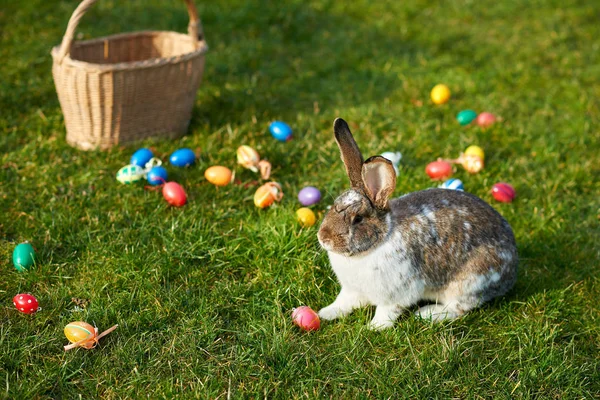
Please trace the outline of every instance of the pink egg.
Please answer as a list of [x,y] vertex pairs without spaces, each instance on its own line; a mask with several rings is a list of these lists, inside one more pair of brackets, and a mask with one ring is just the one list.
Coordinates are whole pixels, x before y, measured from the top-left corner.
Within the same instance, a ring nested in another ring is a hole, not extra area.
[[480,126],[485,128],[490,126],[496,122],[496,117],[494,114],[487,112],[483,112],[478,115],[476,119],[476,123]]
[[449,178],[452,174],[452,165],[446,161],[438,160],[428,164],[425,171],[431,179],[438,180],[443,180]]
[[320,320],[318,314],[309,307],[307,306],[301,306],[294,309],[292,313],[292,318],[294,323],[302,329],[308,331],[318,330],[320,327]]
[[492,194],[495,199],[500,202],[508,203],[512,202],[516,195],[515,190],[510,184],[501,182],[494,185],[492,189]]
[[185,192],[183,188],[179,184],[175,182],[169,182],[164,185],[162,191],[164,197],[168,203],[174,206],[179,207],[185,205],[187,201],[187,197]]

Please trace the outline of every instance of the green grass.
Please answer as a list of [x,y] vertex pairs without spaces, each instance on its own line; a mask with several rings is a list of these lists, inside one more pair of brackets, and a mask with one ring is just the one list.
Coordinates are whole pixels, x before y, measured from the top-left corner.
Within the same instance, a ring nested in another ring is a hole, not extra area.
[[[1,2],[0,25],[0,371],[2,398],[228,398],[590,398],[600,396],[599,224],[600,29],[597,6],[588,1],[373,2],[287,1],[276,6],[266,1],[197,2],[210,48],[189,134],[177,141],[150,141],[105,152],[81,152],[66,145],[63,119],[51,76],[50,48],[59,43],[76,1]],[[321,188],[325,199],[314,208],[319,217],[348,184],[332,135],[332,122],[338,115],[348,120],[366,156],[392,150],[404,153],[396,195],[434,186],[424,173],[424,166],[438,157],[455,157],[471,143],[486,149],[486,169],[473,177],[456,170],[468,190],[494,205],[514,227],[521,259],[518,282],[510,294],[457,321],[435,325],[405,315],[391,331],[370,332],[365,327],[374,310],[364,309],[308,335],[291,325],[290,310],[303,303],[317,309],[332,302],[339,288],[316,238],[316,227],[302,230],[294,220],[297,190],[308,184]],[[164,0],[122,2],[102,0],[84,17],[79,30],[84,38],[142,29],[185,30],[187,17],[182,3]],[[125,186],[115,181],[115,173],[140,146],[151,146],[163,157],[179,147],[201,148],[200,162],[184,171],[168,168],[171,178],[186,187],[190,203],[181,209],[169,208],[159,192],[145,191],[142,184]],[[264,211],[253,207],[254,186],[233,185],[217,189],[204,180],[203,171],[216,163],[234,168],[241,183],[251,183],[257,176],[235,165],[235,149],[242,144],[252,145],[273,164],[273,178],[283,184],[284,201]],[[64,325],[81,319],[105,329],[117,323],[120,327],[93,350],[62,351]],[[474,126],[460,127],[454,117],[464,108],[497,113],[503,120],[486,131]],[[10,258],[17,243],[29,240],[37,250],[38,263],[29,273],[17,273]],[[38,297],[43,310],[32,316],[17,313],[12,304],[13,295],[27,291]],[[498,180],[513,183],[519,195],[513,204],[495,203],[488,190]],[[266,129],[273,119],[286,120],[295,131],[293,142],[276,143]],[[439,82],[449,85],[454,95],[448,104],[434,107],[428,99],[430,89]],[[77,310],[71,297],[88,300],[85,310]]]

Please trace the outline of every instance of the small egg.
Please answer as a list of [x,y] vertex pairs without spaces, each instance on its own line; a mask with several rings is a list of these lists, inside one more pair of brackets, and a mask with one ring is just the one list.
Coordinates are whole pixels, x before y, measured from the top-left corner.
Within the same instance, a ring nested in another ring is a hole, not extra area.
[[187,197],[185,192],[182,186],[175,182],[169,182],[164,184],[162,190],[163,196],[168,203],[174,206],[179,207],[185,205],[187,201]]
[[273,137],[279,141],[285,142],[291,139],[292,135],[292,131],[291,127],[284,122],[280,121],[274,121],[269,125],[269,129]]
[[161,166],[156,166],[151,168],[149,172],[147,174],[147,179],[150,184],[155,186],[156,185],[160,185],[165,183],[167,179],[167,172],[165,168]]
[[39,308],[38,301],[33,295],[24,293],[25,294],[17,294],[13,299],[13,303],[17,310],[23,313],[28,314],[33,314],[38,311]]
[[257,151],[251,147],[246,145],[243,145],[238,148],[236,153],[237,157],[237,162],[245,168],[252,170],[254,172],[258,172],[258,164],[260,160],[260,157]]
[[501,182],[493,185],[492,190],[492,194],[495,199],[500,202],[509,203],[513,201],[516,195],[515,190],[512,185],[507,183]]
[[482,159],[480,160],[485,160],[485,155],[483,150],[481,147],[474,145],[470,145],[464,152],[465,155],[473,155],[477,156]]
[[469,124],[474,120],[477,118],[477,114],[475,111],[471,110],[464,110],[460,112],[459,112],[456,118],[460,125],[464,126]]
[[449,89],[447,85],[441,84],[437,84],[439,85],[434,86],[430,94],[433,103],[438,105],[446,103],[450,98],[451,94]]
[[321,198],[321,194],[319,190],[315,187],[311,186],[307,186],[300,190],[298,194],[298,199],[301,204],[305,206],[309,206],[315,204],[319,202]]
[[431,179],[438,180],[446,179],[452,175],[452,166],[449,162],[440,160],[429,163],[426,167],[426,171],[427,174]]
[[494,124],[495,123],[497,119],[495,115],[491,113],[487,112],[483,112],[478,115],[476,119],[476,123],[481,127],[485,128],[490,126]]
[[260,208],[264,208],[268,207],[273,204],[273,202],[282,200],[283,195],[280,184],[273,182],[268,182],[257,189],[254,196],[254,202],[256,206]]
[[204,174],[207,181],[217,186],[226,186],[231,182],[232,178],[232,172],[229,168],[222,166],[212,166],[207,169]]
[[140,166],[138,167],[144,168],[147,162],[149,162],[152,157],[153,159],[153,153],[150,149],[144,148],[140,148],[142,149],[137,150],[132,156],[130,160],[130,164]]
[[97,330],[91,325],[85,322],[81,321],[75,321],[77,322],[72,322],[65,326],[64,333],[67,338],[69,342],[74,343],[79,342],[83,340],[89,340],[79,346],[89,349],[93,348],[97,343],[96,336],[97,338]]
[[447,180],[441,185],[438,187],[445,189],[464,191],[464,186],[462,181],[458,179],[452,178],[448,180]]
[[124,184],[128,184],[139,181],[144,177],[145,172],[143,168],[137,165],[130,164],[121,168],[116,175],[116,179],[120,182]]
[[308,306],[301,306],[292,310],[292,319],[295,324],[302,329],[306,331],[314,331],[320,329],[320,319],[317,313]]
[[479,172],[484,168],[484,163],[482,159],[478,156],[473,154],[469,155],[463,154],[460,159],[460,162],[467,172],[474,174]]
[[314,225],[316,221],[316,217],[314,213],[311,209],[305,207],[298,209],[296,212],[297,219],[299,223],[300,223],[302,227],[310,227]]
[[13,264],[16,269],[21,272],[27,270],[33,266],[35,261],[35,253],[34,249],[31,244],[27,243],[21,243],[14,248],[13,255]]
[[262,179],[269,179],[271,172],[272,167],[270,162],[269,162],[265,160],[260,160],[258,163],[258,167]]
[[195,154],[191,149],[187,148],[183,148],[177,150],[171,154],[169,160],[170,164],[179,167],[185,167],[194,164],[196,158]]

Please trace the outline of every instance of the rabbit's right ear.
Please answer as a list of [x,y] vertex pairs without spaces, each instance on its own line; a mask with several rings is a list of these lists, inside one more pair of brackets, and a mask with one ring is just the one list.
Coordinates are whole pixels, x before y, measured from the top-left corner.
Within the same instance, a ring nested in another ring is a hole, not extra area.
[[361,172],[362,171],[363,159],[362,155],[355,141],[347,123],[342,118],[337,118],[334,122],[334,132],[335,138],[341,153],[341,157],[346,169],[352,188],[364,188]]

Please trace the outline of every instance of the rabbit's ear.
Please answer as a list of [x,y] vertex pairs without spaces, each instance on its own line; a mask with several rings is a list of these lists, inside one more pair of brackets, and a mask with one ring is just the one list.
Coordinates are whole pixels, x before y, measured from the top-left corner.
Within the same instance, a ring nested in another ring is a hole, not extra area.
[[361,175],[361,171],[363,163],[363,157],[355,141],[347,123],[342,118],[337,118],[334,122],[334,132],[335,138],[341,153],[341,157],[346,169],[352,188],[363,188],[363,181]]
[[379,156],[372,156],[363,164],[362,171],[362,179],[364,183],[365,192],[375,207],[379,209],[388,209],[388,201],[394,190],[396,185],[396,175],[392,163],[383,157]]

